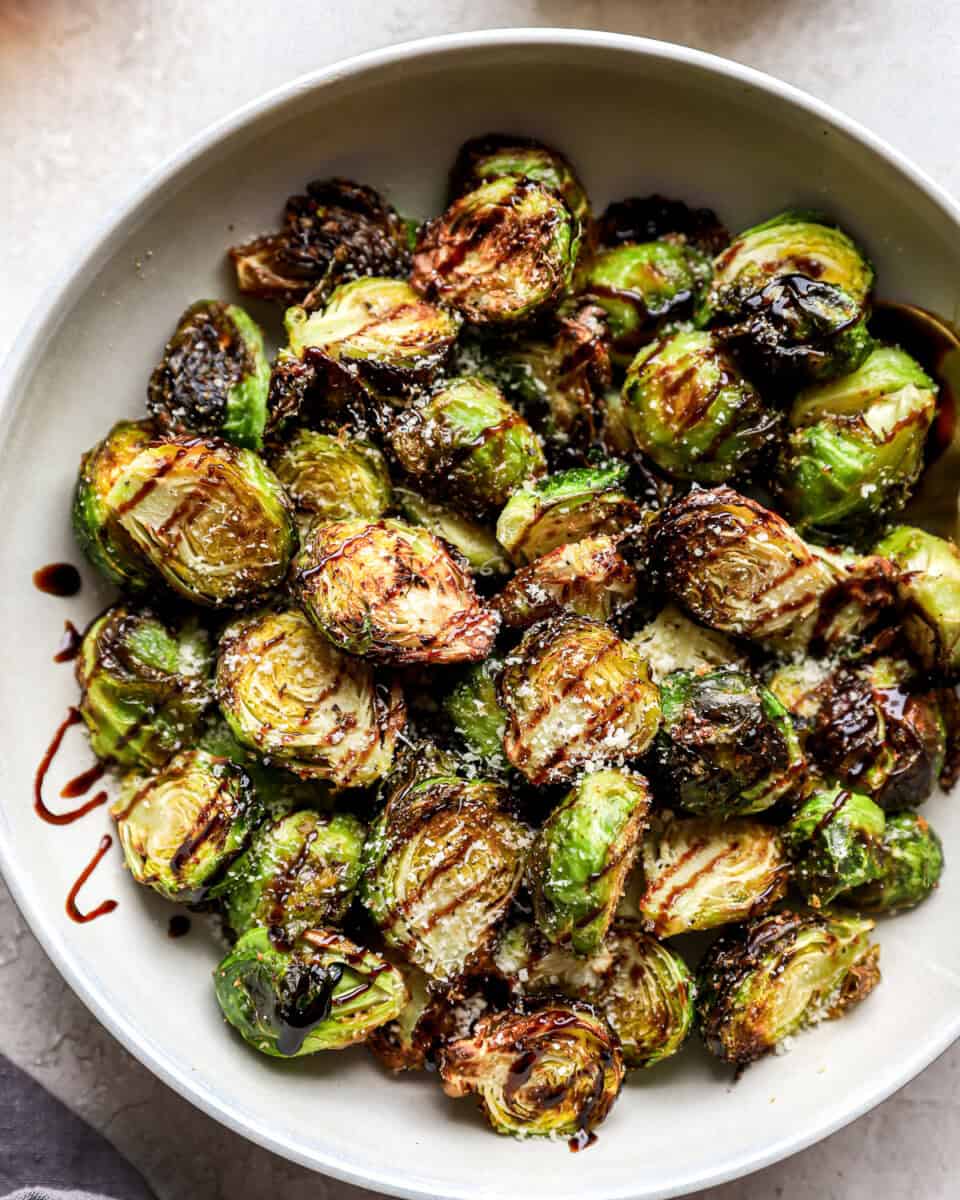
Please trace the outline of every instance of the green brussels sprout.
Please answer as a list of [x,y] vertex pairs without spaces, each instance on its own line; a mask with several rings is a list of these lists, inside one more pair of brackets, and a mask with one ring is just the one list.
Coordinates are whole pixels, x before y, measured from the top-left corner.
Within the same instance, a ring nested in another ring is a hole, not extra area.
[[648,665],[633,646],[619,638],[605,625],[570,614],[537,624],[525,634],[518,649],[508,658],[498,683],[500,700],[508,718],[503,747],[507,758],[534,786],[570,782],[582,770],[621,765],[641,757],[649,745],[660,722],[659,692],[650,679]]
[[508,404],[494,384],[475,376],[463,376],[444,382],[426,400],[398,413],[389,432],[390,448],[403,469],[415,481],[442,493],[469,514],[485,514],[501,509],[513,491],[529,478],[544,473],[545,463],[539,440],[527,422]]
[[475,1094],[485,1116],[496,1132],[520,1137],[541,1136],[569,1136],[577,1147],[588,1144],[590,1133],[605,1119],[623,1084],[624,1064],[618,1040],[605,1021],[583,1002],[546,999],[532,1006],[490,1014],[478,1020],[472,1035],[449,1042],[441,1049],[440,1070],[445,1092],[454,1098]]
[[267,928],[274,942],[290,945],[307,929],[337,926],[346,914],[359,881],[366,828],[354,815],[345,813],[323,814],[303,809],[260,827],[249,846],[230,866],[225,875],[210,891],[209,898],[220,901],[229,926],[238,937],[254,927]]
[[762,811],[782,800],[802,795],[806,784],[806,763],[790,715],[773,694],[746,673],[731,666],[701,674],[682,669],[667,676],[660,685],[663,722],[650,751],[664,796],[687,811],[718,816],[743,815]]
[[487,657],[499,628],[499,616],[479,603],[470,574],[433,533],[388,518],[375,523],[357,519],[314,525],[296,561],[294,587],[297,598],[312,621],[335,645],[353,654],[395,664],[471,662]]
[[386,943],[429,974],[446,979],[462,973],[467,963],[485,947],[520,885],[531,832],[506,810],[507,790],[496,782],[439,776],[420,781],[415,778],[393,790],[384,809],[372,827],[365,847],[361,900],[380,929]]
[[130,591],[143,591],[153,582],[153,572],[125,531],[117,525],[106,499],[116,484],[123,479],[129,466],[156,434],[151,422],[121,421],[114,425],[106,437],[82,456],[72,505],[72,525],[79,545],[93,565],[114,585]]
[[903,508],[923,468],[924,444],[936,411],[937,386],[908,354],[891,347],[875,348],[857,370],[838,379],[811,387],[797,396],[790,413],[791,434],[778,463],[776,488],[788,514],[803,534],[828,542],[840,538],[860,538],[886,516]]
[[444,700],[443,709],[471,755],[477,755],[485,767],[499,775],[507,771],[509,766],[503,751],[503,739],[506,727],[506,715],[498,700],[496,682],[503,665],[501,659],[489,658],[470,667]]
[[213,699],[210,684],[212,661],[208,636],[192,617],[169,625],[148,609],[139,609],[120,603],[106,610],[85,632],[77,661],[77,678],[81,691],[80,712],[89,733],[91,747],[98,758],[129,766],[161,766],[177,749],[193,740]]
[[319,634],[300,610],[290,609],[277,612],[267,611],[239,619],[226,629],[220,643],[216,679],[219,706],[238,741],[304,778],[325,779],[339,788],[365,786],[388,774],[393,758],[396,740],[405,722],[405,708],[400,687],[379,688],[369,664],[341,653]]
[[881,872],[878,878],[854,888],[843,896],[844,903],[869,912],[890,912],[911,908],[925,900],[937,886],[944,864],[943,848],[939,837],[926,820],[915,812],[905,811],[887,817],[879,853]]
[[560,546],[576,542],[591,535],[616,534],[640,520],[640,508],[624,490],[628,473],[627,465],[620,464],[599,468],[581,468],[564,471],[527,485],[516,491],[503,509],[497,521],[497,538],[517,565],[525,565]]
[[776,828],[743,818],[698,817],[680,820],[666,819],[652,826],[644,841],[642,853],[642,892],[636,902],[637,912],[657,936],[663,937],[733,923],[767,910],[786,893],[789,865]]
[[661,338],[641,350],[630,365],[615,419],[623,424],[623,434],[613,434],[615,444],[625,443],[647,455],[660,469],[673,478],[715,484],[747,472],[779,435],[782,414],[766,405],[757,390],[748,382],[717,338],[710,332],[692,330],[677,332]]
[[210,882],[246,845],[261,814],[249,776],[238,766],[200,750],[187,750],[174,755],[156,774],[128,773],[111,809],[127,865],[136,882],[148,885],[170,900],[195,900],[201,898]]
[[857,369],[873,346],[865,322],[874,277],[873,268],[860,249],[844,232],[816,214],[790,209],[740,234],[714,261],[714,277],[699,318],[722,328],[722,336],[765,372],[818,381]]
[[375,446],[361,439],[335,436],[303,428],[296,431],[290,441],[271,457],[271,466],[293,503],[303,534],[314,519],[328,521],[343,520],[355,517],[376,520],[387,512],[392,502],[391,480],[384,458]]
[[510,569],[503,549],[497,541],[492,529],[463,515],[452,508],[434,502],[405,487],[395,487],[394,497],[401,514],[408,524],[424,528],[450,545],[464,557],[475,575],[487,576],[506,574]]
[[193,304],[183,313],[148,384],[147,409],[163,431],[176,434],[218,434],[234,444],[254,450],[261,450],[266,419],[270,372],[260,328],[241,307],[204,299]]
[[653,680],[659,684],[674,671],[684,670],[700,673],[724,666],[745,665],[745,658],[741,651],[723,634],[695,623],[673,604],[668,604],[650,621],[639,630],[630,640],[648,662]]
[[307,931],[291,950],[274,945],[266,928],[249,929],[214,971],[216,996],[225,1017],[251,1047],[273,1057],[296,1057],[324,1050],[339,1050],[367,1039],[374,1030],[397,1017],[407,1000],[406,986],[399,971],[379,955],[354,944],[337,931],[315,930]]
[[903,628],[911,646],[925,668],[942,674],[951,679],[960,679],[960,551],[955,544],[913,527],[899,525],[875,547],[875,553],[890,558],[899,572],[897,589],[903,611],[902,620]]
[[479,325],[511,325],[555,305],[570,282],[580,246],[581,224],[556,193],[529,178],[496,177],[454,201],[444,214],[420,228],[413,258],[412,285],[425,298],[450,305],[471,323]]
[[172,589],[194,603],[214,607],[247,603],[282,583],[297,541],[290,505],[277,478],[254,453],[214,438],[177,437],[149,443],[142,448],[113,483],[103,502],[110,529],[117,528]]
[[753,919],[742,927],[724,934],[712,945],[698,971],[698,1024],[708,1050],[722,1060],[742,1067],[757,1060],[802,1028],[842,1016],[868,995],[880,980],[879,947],[868,940],[875,922],[852,915],[783,911]]
[[639,847],[651,801],[650,791],[644,777],[616,770],[589,771],[547,818],[532,849],[529,871],[537,926],[551,942],[569,944],[577,954],[588,955],[599,950],[612,921]]
[[631,605],[637,594],[637,573],[618,551],[616,538],[601,534],[555,548],[516,572],[492,603],[507,627],[526,628],[540,620],[566,612],[574,613],[601,621],[609,621]]
[[880,854],[885,824],[884,812],[869,797],[834,784],[817,788],[793,816],[783,830],[783,839],[794,860],[793,879],[805,898],[815,907],[828,905],[841,894],[880,878],[882,872]]

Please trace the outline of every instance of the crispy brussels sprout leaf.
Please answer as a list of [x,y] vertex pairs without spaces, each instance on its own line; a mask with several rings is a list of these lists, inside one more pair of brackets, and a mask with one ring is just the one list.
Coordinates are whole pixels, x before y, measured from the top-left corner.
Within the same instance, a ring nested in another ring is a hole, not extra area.
[[955,544],[910,526],[898,526],[876,546],[875,553],[891,558],[899,572],[898,593],[903,612],[903,627],[912,648],[925,668],[940,673],[951,680],[960,679],[960,553]]
[[492,529],[465,516],[450,507],[429,500],[407,487],[394,488],[394,498],[403,517],[410,525],[422,527],[451,546],[464,557],[475,575],[486,576],[507,574],[510,569],[504,550],[497,541]]
[[444,700],[443,709],[470,753],[479,756],[484,766],[499,775],[508,770],[509,766],[503,750],[503,739],[506,727],[506,715],[499,701],[496,682],[503,665],[501,659],[489,658],[470,667]]
[[843,902],[858,910],[870,912],[892,912],[911,908],[925,900],[937,886],[944,864],[943,848],[939,837],[926,820],[914,812],[906,811],[888,816],[879,850],[880,876],[844,894]]
[[559,152],[533,139],[521,136],[493,133],[470,139],[461,146],[452,170],[450,185],[451,197],[455,200],[491,180],[506,178],[531,180],[558,194],[585,229],[590,219],[590,205],[588,196],[571,163]]
[[299,429],[281,449],[271,457],[271,465],[294,505],[303,533],[313,520],[335,521],[357,517],[375,521],[387,512],[392,502],[391,480],[383,455],[374,445],[361,439],[330,435],[307,429]]
[[883,811],[867,796],[833,785],[817,789],[794,815],[783,831],[784,841],[795,860],[794,877],[796,884],[807,900],[816,907],[827,905],[840,895],[879,878],[881,873],[880,851],[885,823]]

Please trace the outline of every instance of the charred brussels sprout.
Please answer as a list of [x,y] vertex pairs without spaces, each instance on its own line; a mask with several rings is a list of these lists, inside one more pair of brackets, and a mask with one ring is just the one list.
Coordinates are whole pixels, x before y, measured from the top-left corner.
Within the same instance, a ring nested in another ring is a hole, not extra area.
[[875,923],[855,917],[784,911],[750,921],[746,926],[721,937],[710,949],[698,972],[698,1016],[701,1033],[709,1051],[726,1062],[743,1066],[774,1050],[777,1045],[805,1026],[839,1017],[868,995],[879,981],[879,948],[868,940]]
[[241,307],[203,299],[190,306],[181,317],[148,384],[147,408],[160,427],[170,433],[219,434],[234,444],[256,450],[261,449],[266,421],[269,372],[261,330]]
[[613,769],[586,773],[572,792],[553,810],[540,832],[531,855],[530,872],[537,925],[550,941],[570,945],[576,953],[587,955],[598,950],[610,926],[637,853],[650,805],[650,791],[644,778]]
[[729,667],[703,674],[680,670],[667,676],[660,687],[663,722],[651,749],[658,780],[671,801],[690,812],[721,816],[761,812],[780,800],[801,795],[806,781],[806,765],[790,715],[773,694],[742,671]]
[[898,526],[875,547],[875,553],[890,558],[899,572],[898,592],[903,612],[903,627],[911,646],[925,668],[938,672],[951,679],[960,679],[960,550],[952,543],[914,527]]
[[411,525],[422,527],[451,546],[463,556],[475,575],[489,576],[507,574],[510,568],[503,549],[497,541],[492,529],[465,516],[451,507],[434,502],[406,487],[394,488],[395,501],[404,519]]
[[298,429],[290,441],[271,459],[272,467],[294,505],[303,530],[315,519],[327,521],[358,517],[376,521],[390,508],[392,500],[390,477],[382,453],[370,443],[359,439],[330,435],[307,429]]
[[587,1005],[573,1001],[546,1000],[527,1008],[491,1014],[480,1019],[471,1036],[447,1043],[441,1051],[440,1070],[447,1095],[458,1097],[474,1094],[492,1127],[499,1133],[517,1136],[566,1136],[585,1144],[589,1133],[605,1119],[622,1086],[624,1067],[618,1040],[604,1020]]
[[926,437],[936,411],[937,387],[914,360],[899,349],[887,347],[875,349],[857,370],[836,380],[809,388],[797,397],[790,412],[791,435],[779,462],[777,488],[788,513],[800,531],[819,540],[859,539],[882,519],[904,507],[923,467],[923,453]]
[[486,946],[497,923],[502,919],[520,883],[530,838],[529,831],[506,810],[507,789],[494,782],[440,776],[396,788],[371,830],[365,849],[361,899],[383,934],[386,943],[433,976],[447,978],[460,974],[472,957]]
[[527,485],[514,493],[500,514],[497,524],[497,538],[518,565],[527,564],[556,548],[596,534],[616,534],[640,520],[640,508],[625,491],[628,469],[624,464],[609,467],[573,469],[552,475],[541,481]]
[[483,662],[470,667],[463,677],[444,700],[444,710],[469,752],[478,755],[489,769],[501,774],[509,767],[503,751],[503,738],[506,726],[506,715],[498,699],[496,681],[503,664],[499,659],[489,658]]
[[628,370],[617,418],[623,425],[627,441],[673,478],[716,484],[746,472],[778,435],[781,424],[780,413],[768,407],[715,337],[707,331],[678,332],[657,341],[639,352]]
[[248,775],[236,765],[198,749],[179,753],[154,775],[129,774],[124,780],[120,793],[111,809],[128,868],[136,882],[148,885],[170,900],[197,900],[215,876],[244,848],[261,813]]
[[783,831],[783,837],[794,859],[794,879],[801,892],[816,907],[828,905],[839,895],[879,878],[882,870],[880,855],[885,823],[884,813],[868,796],[833,785],[816,790],[794,815]]
[[581,769],[618,765],[640,758],[650,743],[660,722],[659,692],[650,679],[648,665],[634,647],[617,637],[606,625],[575,616],[566,616],[539,623],[526,633],[518,649],[508,659],[499,681],[499,695],[508,719],[503,745],[507,758],[533,785],[570,782]]
[[888,912],[911,908],[925,900],[937,886],[944,864],[943,850],[940,838],[925,819],[916,813],[907,811],[888,816],[879,850],[880,868],[879,877],[844,894],[843,901],[856,909],[871,912]]
[[264,928],[255,928],[246,933],[215,970],[215,991],[224,1016],[250,1046],[273,1057],[294,1057],[326,1050],[339,1050],[367,1039],[374,1030],[397,1017],[407,1000],[407,990],[400,972],[379,955],[359,947],[339,933],[323,930],[308,930],[292,949],[277,948]]
[[729,245],[730,236],[713,211],[705,208],[693,209],[683,202],[656,194],[634,196],[610,203],[598,222],[600,243],[607,246],[650,242],[670,235],[692,245],[702,252],[711,256],[718,254]]
[[211,676],[212,662],[209,639],[194,619],[185,619],[175,625],[166,623],[149,610],[118,604],[107,610],[85,632],[77,665],[77,677],[81,690],[80,711],[88,730],[92,749],[99,758],[130,766],[161,766],[181,745],[192,743],[201,727],[205,711],[212,701]]
[[399,413],[389,433],[390,447],[405,472],[414,480],[446,495],[471,515],[495,512],[501,508],[513,491],[531,476],[542,474],[546,466],[538,438],[525,420],[506,402],[496,386],[478,377],[462,376],[441,385],[428,399]]
[[479,325],[510,325],[555,305],[570,282],[580,245],[580,222],[554,192],[530,179],[501,175],[454,201],[446,213],[421,228],[413,258],[412,282],[415,289],[430,300],[451,305],[470,322]]
[[293,609],[277,612],[265,612],[237,621],[226,630],[220,644],[216,683],[222,712],[239,741],[304,778],[324,779],[341,788],[368,785],[389,772],[397,736],[405,722],[405,708],[399,687],[379,688],[369,664],[341,653],[319,634],[300,611]]

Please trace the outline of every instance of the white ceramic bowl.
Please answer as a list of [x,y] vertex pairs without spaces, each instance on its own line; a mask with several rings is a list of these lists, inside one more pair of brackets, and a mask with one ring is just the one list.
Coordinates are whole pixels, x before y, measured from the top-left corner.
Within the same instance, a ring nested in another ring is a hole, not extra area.
[[[960,1034],[960,941],[956,936],[960,873],[949,869],[939,893],[916,912],[882,924],[884,984],[850,1017],[798,1038],[793,1053],[756,1064],[737,1085],[693,1044],[679,1059],[632,1077],[594,1149],[574,1157],[558,1144],[519,1144],[488,1133],[471,1104],[444,1099],[435,1076],[388,1080],[361,1050],[283,1065],[252,1054],[221,1022],[209,979],[218,951],[201,929],[179,942],[165,937],[169,908],[125,878],[115,846],[81,895],[87,907],[107,895],[120,899],[115,913],[82,927],[67,920],[63,897],[109,823],[104,808],[62,829],[41,823],[30,810],[33,770],[75,689],[71,668],[50,662],[66,617],[81,626],[109,597],[86,568],[82,594],[69,601],[40,595],[31,587],[31,571],[50,560],[80,560],[69,531],[68,506],[78,457],[117,417],[142,413],[146,377],[179,311],[198,296],[232,294],[224,246],[275,224],[283,198],[307,179],[339,172],[385,188],[404,213],[429,214],[442,209],[447,167],[465,136],[501,129],[539,135],[571,154],[598,208],[619,196],[656,191],[715,207],[734,230],[794,202],[825,207],[862,239],[876,261],[881,295],[912,300],[954,317],[960,306],[960,211],[945,195],[887,146],[815,100],[743,67],[678,47],[608,34],[573,31],[502,31],[445,38],[382,50],[296,81],[209,130],[144,184],[27,324],[4,376],[0,503],[6,525],[0,553],[3,717],[0,852],[4,874],[33,930],[76,992],[132,1053],[205,1111],[273,1150],[335,1176],[403,1196],[582,1200],[673,1196],[754,1170],[815,1141],[867,1110],[916,1074]],[[960,808],[937,797],[927,809],[951,849],[960,843]],[[73,730],[49,787],[91,761],[82,736]]]

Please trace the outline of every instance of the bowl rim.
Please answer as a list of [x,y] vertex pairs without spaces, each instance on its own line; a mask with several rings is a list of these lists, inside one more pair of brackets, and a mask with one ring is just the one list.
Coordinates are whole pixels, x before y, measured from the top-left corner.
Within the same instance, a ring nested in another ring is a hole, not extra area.
[[[146,207],[156,191],[248,123],[277,110],[300,95],[404,61],[437,58],[460,51],[501,46],[587,46],[696,67],[778,97],[871,150],[927,196],[960,233],[960,206],[943,187],[887,142],[855,120],[799,88],[741,63],[679,44],[605,31],[573,28],[507,27],[446,34],[402,42],[358,54],[299,76],[264,93],[202,129],[152,170],[99,222],[79,253],[51,279],[30,311],[0,369],[0,414],[9,424],[42,344],[57,331],[74,297]],[[17,863],[5,823],[0,819],[0,870],[19,910],[49,958],[75,994],[123,1047],[162,1081],[208,1115],[249,1140],[285,1158],[345,1182],[413,1200],[471,1200],[478,1195],[475,1181],[445,1188],[442,1196],[403,1168],[386,1171],[370,1168],[310,1145],[287,1133],[261,1129],[241,1106],[227,1103],[103,999],[59,930],[31,901],[27,865]],[[748,1175],[806,1148],[857,1119],[910,1081],[960,1038],[960,1010],[946,1029],[922,1042],[895,1068],[888,1069],[843,1112],[706,1171],[680,1178],[666,1188],[638,1191],[630,1185],[608,1194],[606,1200],[665,1200]]]

